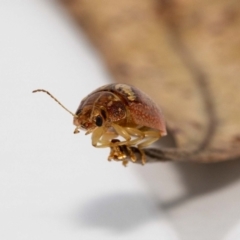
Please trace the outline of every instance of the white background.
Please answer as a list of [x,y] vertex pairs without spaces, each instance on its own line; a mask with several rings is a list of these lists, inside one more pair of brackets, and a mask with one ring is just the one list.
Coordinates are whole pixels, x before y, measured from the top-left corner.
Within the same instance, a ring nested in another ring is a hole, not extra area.
[[61,5],[54,1],[40,0],[0,0],[0,112],[1,116],[0,137],[0,240],[66,239],[70,240],[81,239],[123,239],[201,240],[212,239],[236,240],[240,238],[240,193],[239,174],[240,164],[236,162],[208,166],[185,164],[159,163],[145,166],[131,164],[125,169],[120,163],[107,161],[108,149],[96,149],[91,146],[90,137],[81,133],[77,135],[73,134],[72,116],[66,112],[44,93],[30,93],[37,88],[43,88],[48,90],[73,112],[77,109],[81,99],[97,87],[112,81],[98,55]]

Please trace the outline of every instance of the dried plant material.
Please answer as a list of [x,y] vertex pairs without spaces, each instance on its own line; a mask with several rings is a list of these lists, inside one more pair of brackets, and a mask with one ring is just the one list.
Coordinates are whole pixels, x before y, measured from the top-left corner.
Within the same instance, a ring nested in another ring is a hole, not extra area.
[[146,149],[146,154],[153,159],[162,160],[173,160],[180,161],[186,160],[198,162],[212,162],[229,160],[240,157],[240,78],[240,5],[239,0],[202,1],[158,0],[124,0],[120,1],[104,0],[64,0],[63,3],[85,31],[101,53],[110,71],[117,82],[133,84],[147,93],[162,107],[169,130],[175,138],[178,149]]

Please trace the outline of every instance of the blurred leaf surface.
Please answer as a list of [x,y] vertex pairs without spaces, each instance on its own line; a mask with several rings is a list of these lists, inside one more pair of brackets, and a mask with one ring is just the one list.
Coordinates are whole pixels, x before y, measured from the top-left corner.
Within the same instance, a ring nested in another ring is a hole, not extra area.
[[148,94],[162,107],[169,130],[173,135],[179,149],[166,149],[166,151],[149,150],[148,154],[155,158],[160,158],[168,160],[189,160],[199,162],[212,162],[229,160],[240,156],[240,6],[239,0],[223,0],[215,1],[199,0],[195,1],[183,0],[168,1],[164,0],[124,0],[120,1],[104,0],[61,0],[88,35],[91,40],[102,55],[110,71],[117,82],[133,84]]

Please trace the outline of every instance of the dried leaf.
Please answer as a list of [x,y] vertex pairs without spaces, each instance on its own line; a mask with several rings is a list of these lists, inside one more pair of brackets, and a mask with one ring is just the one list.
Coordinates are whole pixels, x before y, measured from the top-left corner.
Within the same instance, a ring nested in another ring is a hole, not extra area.
[[179,148],[171,149],[150,149],[146,150],[147,155],[158,160],[168,160],[206,162],[226,161],[240,156],[240,78],[240,5],[239,0],[200,1],[176,0],[169,1],[163,0],[124,0],[120,1],[102,0],[61,0],[86,32],[101,53],[108,67],[116,81],[123,83],[131,83],[146,92],[162,107],[170,134],[171,132]]

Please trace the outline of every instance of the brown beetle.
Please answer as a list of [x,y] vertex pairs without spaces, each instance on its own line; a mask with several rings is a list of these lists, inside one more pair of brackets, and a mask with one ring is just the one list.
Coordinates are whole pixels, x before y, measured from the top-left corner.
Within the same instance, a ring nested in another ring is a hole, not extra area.
[[[122,160],[125,166],[129,157],[133,162],[136,161],[136,156],[132,150],[136,149],[142,154],[142,163],[146,163],[145,155],[141,148],[146,147],[167,134],[163,116],[159,107],[145,94],[133,86],[125,84],[109,84],[95,90],[82,100],[75,114],[74,114],[67,109],[54,97],[48,92],[46,90],[40,89],[33,91],[34,92],[42,91],[48,94],[66,110],[74,116],[73,122],[76,127],[73,133],[77,133],[81,130],[85,130],[87,134],[92,133],[92,145],[99,148],[110,147],[111,151],[108,160]],[[115,139],[120,136],[123,140]]]

